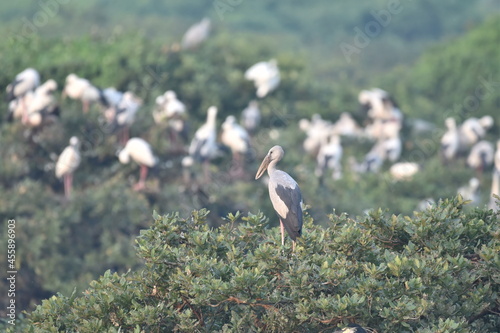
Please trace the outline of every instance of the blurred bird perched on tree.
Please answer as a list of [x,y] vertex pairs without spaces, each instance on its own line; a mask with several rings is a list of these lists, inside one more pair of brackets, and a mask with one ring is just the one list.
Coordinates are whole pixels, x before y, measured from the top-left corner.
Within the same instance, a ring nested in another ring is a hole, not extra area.
[[247,130],[250,135],[253,135],[257,130],[261,120],[261,115],[259,107],[258,102],[253,99],[246,108],[242,111],[241,120],[243,127]]
[[167,90],[164,94],[157,97],[155,101],[156,103],[155,108],[153,111],[153,117],[156,124],[166,123],[169,137],[175,152],[180,152],[184,150],[182,141],[187,141],[188,130],[186,120],[187,115],[184,103],[177,99],[176,93],[171,90]]
[[56,177],[60,178],[63,177],[64,179],[64,185],[65,197],[68,198],[70,197],[72,188],[73,174],[80,164],[81,160],[79,149],[80,142],[77,137],[73,136],[69,141],[70,145],[65,148],[59,157],[56,164],[55,171]]
[[205,180],[206,182],[210,181],[209,161],[216,157],[219,149],[216,140],[216,120],[218,109],[214,106],[210,106],[207,111],[207,121],[196,131],[189,148],[189,155],[194,158],[194,160],[203,164]]
[[493,118],[488,115],[480,118],[471,117],[465,120],[460,126],[458,130],[459,132],[460,144],[462,150],[466,149],[472,146],[484,138],[488,130],[493,126],[494,122]]
[[86,79],[78,77],[76,74],[72,73],[66,77],[65,86],[62,95],[63,100],[67,96],[72,99],[79,100],[82,102],[82,109],[84,113],[88,112],[91,104],[97,103],[101,103],[105,107],[109,106],[108,102],[103,94],[103,91],[99,88],[94,86]]
[[130,138],[130,127],[134,122],[136,113],[142,105],[142,100],[129,91],[126,91],[117,105],[107,108],[104,113],[106,120],[111,126],[113,132],[118,132],[118,139],[121,145],[124,146]]
[[6,98],[9,103],[9,113],[7,118],[8,122],[14,119],[26,117],[28,102],[32,100],[33,93],[40,83],[40,75],[34,68],[28,68],[16,75],[15,79],[6,87]]
[[250,137],[246,130],[236,122],[236,118],[231,115],[226,118],[222,126],[221,140],[222,144],[230,148],[233,159],[233,166],[230,171],[231,175],[234,177],[242,177],[244,174],[245,156],[249,156],[251,152],[250,148]]
[[22,118],[22,123],[30,127],[37,127],[48,122],[49,118],[53,118],[50,120],[55,120],[58,115],[59,117],[59,107],[54,95],[57,89],[57,84],[54,80],[50,79],[43,84],[36,88],[34,92],[30,92],[25,96],[26,106],[26,110]]
[[445,119],[445,124],[447,128],[447,132],[442,136],[441,141],[441,148],[440,152],[442,158],[445,163],[450,161],[454,159],[457,155],[460,149],[460,141],[459,134],[455,120],[450,117]]
[[181,42],[181,46],[183,50],[195,49],[205,41],[209,36],[211,29],[211,20],[208,18],[203,18],[201,21],[191,26],[186,32],[183,37]]
[[332,170],[332,178],[336,180],[340,179],[342,176],[342,170],[341,161],[343,153],[343,149],[341,143],[340,136],[332,134],[326,138],[326,142],[322,143],[319,152],[317,156],[317,164],[315,172],[316,176],[320,179],[320,184],[322,184],[324,174],[327,168]]
[[483,140],[473,145],[469,154],[467,158],[467,165],[472,169],[476,170],[477,176],[480,177],[485,169],[489,167],[493,164],[495,151],[493,144],[487,141]]
[[260,98],[264,97],[277,88],[280,82],[280,74],[276,59],[272,59],[267,62],[263,61],[255,64],[248,69],[247,70],[244,75],[246,79],[254,82],[255,87],[257,90],[256,95]]
[[34,91],[40,84],[40,77],[39,72],[32,68],[28,68],[16,75],[15,79],[6,87],[7,97],[8,102],[22,97],[30,91]]
[[157,164],[158,160],[154,155],[151,147],[148,142],[147,142],[141,138],[130,138],[127,142],[124,148],[120,151],[118,156],[121,163],[128,164],[131,158],[138,164],[140,165],[140,177],[138,182],[134,186],[134,190],[141,190],[145,188],[145,181],[147,177],[148,172],[148,168],[152,168]]

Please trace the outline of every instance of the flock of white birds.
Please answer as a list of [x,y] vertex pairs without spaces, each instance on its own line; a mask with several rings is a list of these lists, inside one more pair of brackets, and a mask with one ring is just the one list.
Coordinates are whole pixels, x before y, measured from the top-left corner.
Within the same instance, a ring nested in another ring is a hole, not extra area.
[[[378,172],[386,161],[392,163],[389,172],[395,181],[410,180],[422,167],[416,163],[400,161],[403,145],[401,138],[404,116],[389,94],[381,89],[375,88],[359,92],[359,103],[365,108],[367,117],[366,126],[362,128],[349,113],[343,112],[335,123],[323,119],[318,115],[299,121],[299,128],[307,134],[303,144],[304,151],[316,160],[315,174],[321,182],[327,172],[331,172],[334,180],[342,178],[343,137],[370,139],[375,143],[360,163],[350,156],[348,164],[351,171],[357,173]],[[149,143],[141,138],[129,138],[129,130],[143,101],[131,92],[121,92],[112,87],[101,89],[95,86],[88,80],[72,73],[67,76],[61,97],[82,101],[82,112],[87,113],[92,105],[99,105],[102,112],[102,117],[117,136],[122,148],[118,155],[120,162],[127,163],[132,159],[140,166],[140,179],[134,187],[138,191],[145,188],[148,169],[155,166],[158,162]],[[258,129],[261,118],[258,102],[254,100],[241,112],[241,126],[234,115],[228,116],[222,124],[219,145],[216,126],[217,106],[211,106],[207,112],[207,120],[194,134],[182,164],[184,168],[190,168],[195,162],[203,165],[205,181],[210,181],[209,162],[221,154],[220,144],[230,148],[233,158],[230,174],[237,179],[244,174],[245,157],[251,152],[251,137]],[[447,131],[441,138],[441,155],[444,165],[468,153],[467,165],[476,170],[479,175],[484,170],[494,165],[491,194],[499,194],[500,161],[500,140],[496,145],[496,151],[493,143],[484,140],[487,132],[493,125],[493,119],[490,115],[479,118],[469,118],[458,126],[452,117],[445,120]],[[57,90],[57,83],[51,78],[41,85],[40,74],[34,68],[28,68],[17,75],[6,89],[9,102],[9,120],[20,120],[27,128],[37,128],[57,121],[59,111],[58,102],[54,94]],[[178,152],[185,152],[184,143],[188,140],[186,107],[173,90],[167,90],[164,94],[157,97],[152,115],[156,124],[167,124],[171,146]],[[264,98],[278,88],[281,79],[277,61],[272,59],[256,63],[243,74],[246,79],[254,82],[257,98]],[[71,197],[72,175],[81,162],[79,147],[80,143],[78,137],[71,137],[70,144],[60,155],[56,164],[55,173],[58,178],[64,178],[65,197]],[[182,49],[195,49],[209,36],[211,25],[210,20],[205,18],[190,28],[184,35],[181,45]],[[479,204],[478,192],[479,184],[478,178],[472,178],[467,186],[462,187],[457,191],[465,198]],[[490,197],[489,208],[496,209],[494,198]]]

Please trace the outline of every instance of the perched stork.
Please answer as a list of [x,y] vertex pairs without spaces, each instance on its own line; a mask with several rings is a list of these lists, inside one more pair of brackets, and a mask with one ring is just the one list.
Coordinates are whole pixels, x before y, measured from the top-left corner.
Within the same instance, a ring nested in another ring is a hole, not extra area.
[[480,118],[471,117],[464,121],[458,129],[461,146],[464,148],[470,147],[484,138],[486,134],[488,129],[492,127],[494,122],[493,118],[488,115]]
[[280,75],[279,70],[276,59],[272,59],[267,62],[263,61],[255,64],[248,69],[247,70],[244,75],[246,80],[254,81],[255,88],[257,88],[256,95],[260,98],[262,98],[277,88],[280,82]]
[[402,124],[403,119],[403,115],[392,98],[391,97],[388,92],[378,88],[373,88],[370,90],[363,90],[359,93],[358,98],[359,103],[367,110],[367,115],[372,119],[378,119],[388,121],[393,121]]
[[69,140],[70,145],[65,148],[59,157],[56,164],[55,171],[56,177],[59,178],[64,177],[64,185],[65,197],[69,198],[71,194],[72,187],[73,173],[77,168],[80,165],[81,159],[79,151],[79,139],[74,136]]
[[181,42],[181,46],[183,50],[194,49],[196,48],[207,39],[210,33],[211,27],[211,22],[209,18],[203,18],[201,21],[191,26],[186,32],[183,37]]
[[340,138],[338,135],[330,135],[327,140],[327,141],[322,144],[319,150],[317,157],[317,164],[315,172],[316,176],[320,179],[320,185],[322,182],[323,176],[326,169],[332,169],[333,171],[332,175],[333,179],[337,180],[342,177],[342,169],[341,162],[343,151]]
[[383,102],[384,98],[388,98],[389,94],[385,91],[377,88],[374,88],[370,90],[362,90],[358,96],[358,100],[360,104],[367,113],[370,118],[387,118],[388,114]]
[[241,118],[241,122],[243,126],[250,134],[254,134],[256,132],[261,120],[261,115],[259,107],[258,102],[253,99],[246,108],[242,111]]
[[483,173],[484,169],[492,165],[494,160],[495,150],[493,144],[487,141],[483,140],[477,143],[472,147],[467,159],[467,164],[470,168],[475,169],[478,176],[479,176]]
[[156,97],[156,106],[153,112],[153,116],[155,123],[160,124],[166,121],[168,128],[168,134],[175,151],[183,151],[182,142],[180,142],[179,137],[186,139],[187,134],[186,117],[186,107],[181,101],[177,99],[177,95],[174,91],[168,90],[163,95]]
[[76,74],[72,73],[66,77],[65,86],[62,95],[63,99],[66,95],[67,96],[72,99],[77,99],[81,100],[82,104],[82,108],[84,113],[88,112],[92,103],[99,102],[106,106],[108,106],[102,90],[94,86],[86,79],[78,77]]
[[152,168],[156,165],[158,160],[153,153],[151,146],[146,141],[141,138],[130,138],[127,142],[124,148],[120,151],[118,156],[121,163],[128,164],[131,158],[140,165],[140,178],[137,184],[134,185],[134,190],[141,190],[145,188],[145,181],[147,177],[148,172],[148,168]]
[[22,119],[23,124],[33,127],[41,126],[42,119],[51,115],[56,117],[59,113],[59,109],[54,93],[57,89],[57,82],[51,79],[38,87],[33,93],[30,93],[24,97],[26,98],[30,97],[26,105],[26,111],[23,116]]
[[19,98],[25,95],[28,91],[33,91],[39,86],[40,82],[40,77],[39,72],[32,68],[28,68],[16,75],[15,79],[6,87],[7,97],[8,102]]
[[233,158],[233,163],[234,169],[230,170],[233,176],[241,177],[244,173],[244,157],[250,153],[250,138],[248,132],[241,126],[237,124],[235,116],[229,115],[226,119],[222,125],[221,140],[222,144],[230,148]]
[[299,128],[306,133],[306,138],[303,143],[303,147],[306,152],[313,157],[316,158],[322,143],[326,141],[329,135],[333,132],[332,125],[329,121],[323,120],[319,114],[314,114],[310,122],[308,119],[301,119],[299,122]]
[[450,117],[445,120],[445,124],[447,128],[447,130],[441,139],[441,155],[444,161],[444,162],[448,162],[454,159],[458,153],[460,149],[460,142],[459,133],[456,124],[455,119]]
[[281,240],[283,246],[285,236],[284,232],[285,228],[288,234],[292,238],[293,244],[292,249],[295,250],[295,241],[302,233],[303,218],[302,213],[302,197],[300,189],[295,180],[289,175],[286,172],[276,169],[276,164],[284,157],[284,151],[281,146],[273,146],[270,150],[262,162],[257,172],[255,179],[260,178],[267,169],[269,177],[269,181],[268,185],[270,198],[273,206],[280,219]]
[[217,108],[214,106],[210,106],[207,112],[207,121],[196,131],[189,148],[189,155],[193,157],[198,162],[203,163],[205,177],[205,181],[209,181],[210,177],[209,172],[209,161],[217,156],[218,150],[216,139],[216,126]]
[[142,100],[137,97],[131,92],[128,91],[124,93],[122,98],[119,103],[115,106],[110,107],[104,112],[107,122],[112,126],[114,130],[118,130],[118,136],[119,142],[123,145],[125,145],[129,139],[130,126],[132,125],[135,120],[135,116],[142,104]]

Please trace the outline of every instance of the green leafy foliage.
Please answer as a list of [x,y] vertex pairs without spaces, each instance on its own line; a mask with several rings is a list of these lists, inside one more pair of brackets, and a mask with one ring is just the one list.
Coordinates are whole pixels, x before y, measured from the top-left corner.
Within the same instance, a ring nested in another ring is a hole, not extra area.
[[314,224],[312,218],[306,215],[304,233],[293,254],[289,242],[281,248],[279,228],[268,228],[268,219],[261,213],[244,217],[239,213],[228,215],[226,222],[216,229],[207,227],[207,210],[194,211],[187,219],[177,213],[161,216],[156,214],[152,227],[141,232],[136,242],[137,253],[145,263],[144,268],[120,275],[107,272],[78,297],[57,296],[44,301],[30,316],[30,331],[141,331],[230,332],[253,331],[279,332],[288,331],[331,331],[352,321],[380,332],[452,332],[491,331],[500,324],[498,290],[500,279],[500,231],[497,216],[490,211],[464,211],[461,198],[440,202],[437,207],[418,214],[413,218],[402,216],[387,216],[380,211],[355,220],[344,215],[331,215],[324,228]]

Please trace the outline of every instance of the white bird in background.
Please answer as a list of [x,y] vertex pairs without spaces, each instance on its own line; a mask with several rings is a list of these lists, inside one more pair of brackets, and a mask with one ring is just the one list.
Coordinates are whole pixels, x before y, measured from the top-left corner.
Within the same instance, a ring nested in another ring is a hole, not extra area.
[[236,118],[230,114],[226,119],[222,125],[221,143],[230,148],[233,156],[233,165],[231,168],[230,173],[235,177],[241,177],[244,173],[244,156],[250,153],[250,137],[246,130],[236,122]]
[[41,85],[33,92],[31,91],[25,94],[23,98],[26,106],[22,117],[22,124],[31,128],[35,128],[55,122],[59,114],[59,108],[54,93],[57,89],[57,83],[53,80],[49,80]]
[[493,144],[487,141],[483,140],[477,143],[472,147],[467,159],[467,165],[471,168],[476,170],[479,177],[485,169],[493,164],[494,159],[495,151]]
[[276,59],[272,59],[267,62],[263,61],[255,64],[248,69],[247,70],[244,75],[246,80],[254,81],[254,84],[257,89],[256,95],[260,98],[264,97],[277,88],[280,82],[280,75]]
[[28,68],[16,75],[15,79],[6,87],[7,99],[9,103],[9,111],[8,120],[10,121],[15,118],[21,118],[26,117],[28,103],[31,99],[34,91],[40,84],[40,75],[34,68]]
[[109,124],[113,126],[115,130],[119,130],[118,135],[119,142],[123,145],[125,145],[129,139],[130,135],[130,127],[135,120],[135,116],[142,104],[142,100],[137,97],[131,92],[128,91],[124,93],[122,98],[118,104],[105,110],[105,117]]
[[493,126],[494,122],[493,118],[490,116],[484,116],[479,119],[474,117],[466,119],[459,128],[459,133],[460,143],[462,148],[466,148],[470,147],[485,137],[487,130]]
[[208,183],[210,177],[209,172],[209,161],[217,156],[218,150],[216,139],[216,125],[217,109],[214,105],[208,108],[207,115],[207,121],[196,131],[189,148],[189,155],[193,157],[198,162],[203,163],[205,179]]
[[11,101],[19,98],[25,95],[28,91],[33,91],[39,86],[40,82],[40,77],[39,72],[32,68],[28,68],[16,75],[15,79],[6,87],[7,97],[7,101]]
[[450,117],[445,119],[445,123],[447,130],[441,139],[441,155],[445,162],[449,162],[455,158],[460,149],[460,140],[458,130],[456,124],[455,119]]
[[363,90],[359,93],[358,98],[359,103],[367,110],[367,114],[370,118],[383,120],[390,121],[395,121],[402,124],[403,119],[403,115],[392,98],[391,97],[388,92],[378,88],[373,88],[370,90]]
[[56,164],[55,170],[55,174],[57,178],[64,177],[64,187],[65,197],[68,198],[70,197],[72,188],[73,174],[76,169],[80,165],[81,159],[79,151],[79,145],[80,143],[78,137],[72,136],[69,142],[71,144],[65,148],[59,157]]
[[57,105],[57,101],[54,94],[57,90],[57,84],[55,80],[50,79],[36,89],[32,95],[28,104],[27,103],[27,108],[26,117],[33,113],[38,112],[45,112],[49,113],[58,114],[59,111]]
[[181,46],[183,50],[194,49],[196,48],[207,39],[210,33],[211,27],[211,22],[209,18],[203,18],[201,21],[191,26],[186,32],[183,37],[181,42]]
[[327,168],[333,170],[332,178],[336,180],[340,179],[342,176],[342,170],[341,161],[343,153],[343,149],[341,145],[341,140],[338,135],[332,134],[322,144],[319,150],[317,157],[317,164],[315,173],[322,184],[324,174]]
[[186,107],[181,101],[177,99],[177,95],[174,91],[168,90],[164,94],[157,97],[155,109],[153,112],[153,116],[155,123],[160,124],[166,122],[168,127],[168,134],[174,148],[173,151],[183,151],[182,143],[179,139],[179,137],[186,139],[187,134],[186,115]]
[[62,94],[62,98],[66,98],[64,97],[67,96],[72,99],[76,99],[81,100],[83,112],[86,113],[88,112],[92,103],[100,102],[106,106],[107,102],[103,96],[103,92],[98,88],[94,86],[86,79],[78,77],[76,74],[72,73],[66,77],[65,86]]
[[479,191],[479,187],[480,183],[478,179],[474,177],[469,180],[469,184],[465,186],[460,187],[457,192],[457,194],[460,194],[464,200],[470,200],[473,205],[478,205],[480,201]]
[[420,169],[419,165],[417,163],[413,162],[399,162],[394,164],[390,167],[389,172],[393,179],[397,181],[402,181],[411,180],[414,175],[417,174]]
[[261,113],[259,108],[258,101],[252,100],[246,108],[242,111],[241,118],[241,123],[246,130],[251,134],[256,132],[261,120]]
[[120,151],[118,156],[121,163],[128,164],[131,158],[138,164],[140,165],[140,178],[138,182],[134,186],[134,190],[141,190],[145,188],[145,181],[147,177],[148,172],[148,168],[152,168],[156,165],[158,160],[153,153],[152,149],[148,142],[147,142],[141,138],[130,138],[127,142],[124,148]]
[[306,138],[303,143],[303,147],[306,152],[312,157],[316,158],[322,143],[325,142],[328,136],[333,133],[333,130],[331,122],[322,119],[319,114],[314,114],[311,119],[311,122],[307,119],[301,119],[299,122],[299,127],[302,131],[306,132]]
[[185,105],[181,101],[177,99],[177,96],[175,92],[171,90],[167,90],[164,94],[157,97],[156,100],[156,108],[153,112],[153,117],[156,123],[161,123],[166,120],[176,117],[180,117],[186,113],[186,109]]

